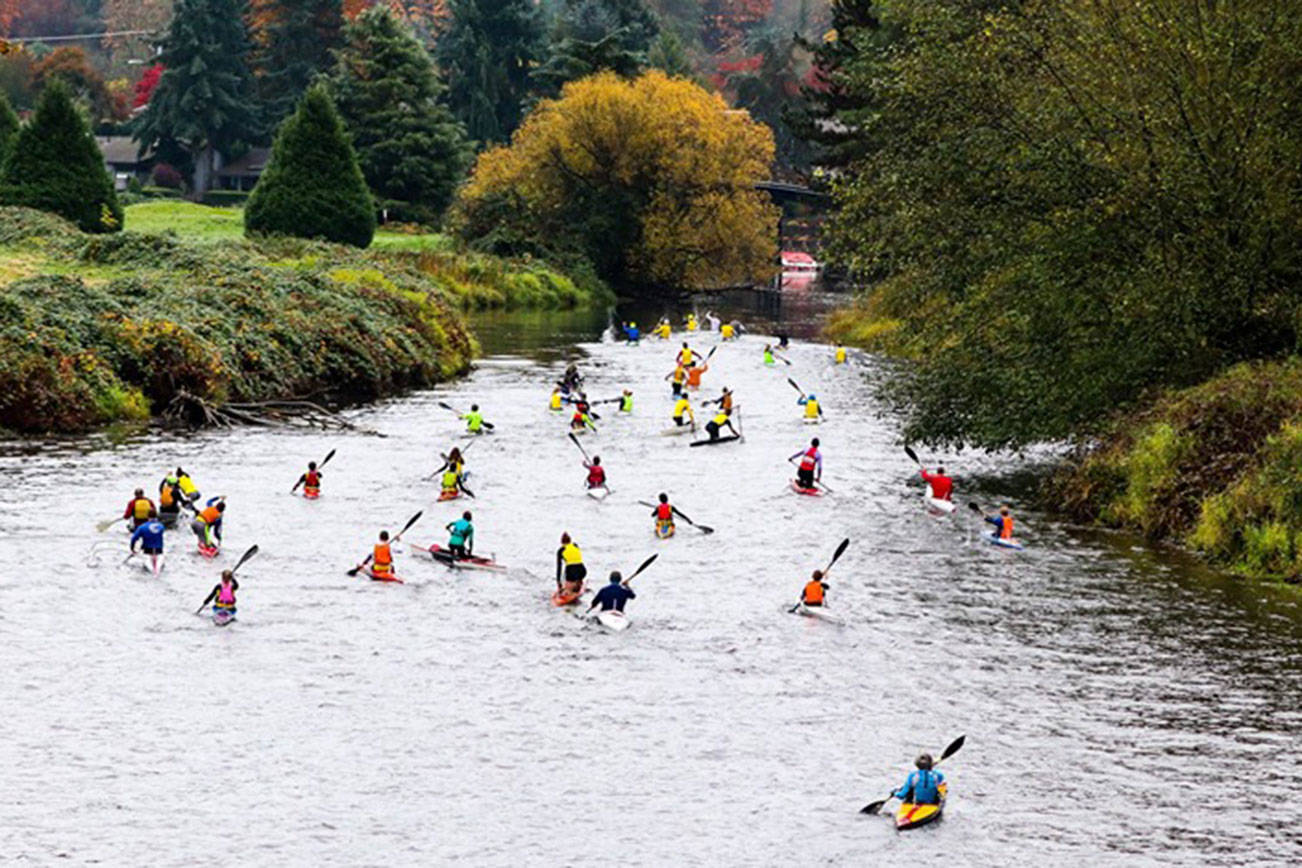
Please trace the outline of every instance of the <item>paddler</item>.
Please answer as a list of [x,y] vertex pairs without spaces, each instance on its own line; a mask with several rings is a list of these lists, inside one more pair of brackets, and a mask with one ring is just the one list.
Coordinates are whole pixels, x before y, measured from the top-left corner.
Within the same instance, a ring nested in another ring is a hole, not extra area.
[[1012,540],[1014,523],[1009,505],[1004,505],[999,510],[997,514],[984,516],[984,521],[994,525],[996,538],[1004,540]]
[[944,774],[933,770],[933,760],[929,754],[921,754],[915,762],[916,770],[909,773],[903,786],[891,794],[904,802],[929,805],[939,804],[940,800],[939,785],[944,782]]
[[946,475],[945,467],[940,466],[935,474],[929,473],[925,467],[920,469],[921,476],[930,488],[932,499],[952,501],[953,480]]
[[623,330],[629,346],[634,345],[639,343],[640,339],[640,331],[635,322],[624,323]]
[[777,336],[779,340],[778,345],[779,349],[787,349],[789,346],[789,339],[787,334],[783,333],[778,333]]
[[809,419],[818,419],[823,416],[822,410],[815,394],[811,393],[807,395],[802,395],[796,402],[804,407],[804,418]]
[[690,348],[688,342],[684,341],[680,350],[677,355],[677,360],[680,367],[687,368],[695,364],[696,359],[702,358],[700,353]]
[[722,427],[726,426],[733,435],[739,436],[739,433],[733,426],[730,419],[730,409],[726,410],[721,408],[717,414],[704,426],[709,436],[709,440],[719,440]]
[[733,392],[726,386],[722,388],[721,397],[703,402],[709,404],[718,404],[721,410],[731,416],[733,408]]
[[655,330],[655,332],[661,340],[667,340],[670,338],[672,331],[672,327],[668,318],[662,318]]
[[162,522],[156,518],[151,518],[134,530],[130,539],[130,550],[133,556],[136,552],[136,544],[140,543],[143,554],[150,556],[151,568],[156,575],[159,571],[158,558],[163,555],[164,537],[166,528]]
[[773,350],[771,345],[766,344],[763,353],[763,364],[767,366],[774,366],[776,362]]
[[306,472],[302,474],[291,490],[291,493],[295,492],[301,484],[304,488],[304,495],[307,497],[316,497],[320,495],[320,485],[323,474],[317,468],[317,463],[314,461],[310,461]]
[[137,488],[132,499],[128,502],[122,517],[128,521],[128,529],[134,531],[151,519],[157,516],[157,511],[153,502],[144,496],[143,488]]
[[659,503],[652,511],[652,516],[655,522],[655,529],[658,536],[663,537],[669,536],[675,530],[674,511],[667,494],[662,492],[658,496]]
[[571,420],[571,430],[576,432],[584,430],[585,428],[596,432],[596,428],[589,413],[584,409],[588,406],[585,401],[576,404],[575,412]]
[[689,313],[686,318],[685,329],[690,332],[698,331],[698,324],[694,313]]
[[684,385],[686,378],[686,370],[684,366],[679,363],[674,371],[667,375],[664,379],[668,380],[672,378],[672,396],[678,397],[682,394]]
[[689,399],[685,394],[681,394],[674,407],[673,412],[673,420],[676,426],[681,427],[688,424],[695,425],[694,412]]
[[834,363],[839,365],[847,363],[847,351],[843,344],[839,343],[836,346],[834,358]]
[[694,390],[700,388],[702,375],[709,370],[709,365],[707,361],[701,366],[693,366],[687,369],[687,387]]
[[470,557],[473,553],[473,543],[474,531],[471,511],[465,511],[461,519],[448,523],[445,527],[450,533],[448,548],[449,552],[453,558],[462,559]]
[[576,364],[570,363],[566,369],[562,379],[563,388],[567,391],[577,390],[583,381],[583,377],[578,370]]
[[182,491],[176,476],[170,474],[159,483],[159,502],[158,515],[165,527],[170,528],[175,527],[181,510],[183,506],[189,507],[189,502]]
[[461,483],[464,471],[464,460],[460,449],[454,445],[445,459],[443,464],[436,470],[435,474],[442,473],[441,490],[446,495],[454,495],[461,490]]
[[462,414],[459,418],[467,421],[467,432],[474,434],[478,434],[482,433],[484,422],[483,416],[477,404],[472,404],[469,412]]
[[552,391],[549,401],[549,409],[554,412],[563,412],[564,397],[562,393],[562,387],[558,384]]
[[803,588],[801,596],[801,603],[808,607],[822,607],[825,603],[826,595],[829,585],[823,581],[824,573],[820,570],[815,570],[810,581]]
[[605,470],[601,465],[601,461],[600,456],[594,456],[591,462],[584,462],[584,466],[588,473],[586,484],[589,490],[597,488],[606,488],[609,492]]
[[713,311],[708,311],[705,316],[707,330],[711,332],[718,331],[720,326],[720,319],[715,315]]
[[223,497],[216,497],[209,500],[205,508],[196,515],[191,524],[191,528],[198,539],[200,548],[217,549],[222,537],[222,525],[226,505]]
[[624,389],[620,398],[618,411],[622,413],[633,413],[633,395],[632,390]]
[[212,602],[214,613],[220,610],[226,611],[229,615],[234,616],[236,609],[236,599],[235,594],[239,587],[238,583],[231,570],[222,570],[220,583],[216,585],[201,604],[200,609]]
[[726,341],[734,340],[736,336],[734,328],[731,323],[723,323],[720,328],[721,340]]
[[796,453],[787,460],[801,459],[797,471],[797,482],[802,488],[809,489],[814,488],[816,481],[821,481],[822,457],[819,448],[820,442],[818,438],[812,438],[810,448]]
[[623,612],[627,601],[637,596],[628,586],[623,583],[622,574],[618,571],[613,571],[610,575],[609,583],[598,592],[589,608],[585,614],[589,614],[599,606],[602,612],[613,610]]
[[382,530],[379,534],[378,540],[373,548],[373,552],[364,559],[361,566],[370,565],[370,573],[373,578],[387,578],[392,576],[394,572],[394,562],[388,530]]
[[190,477],[182,468],[178,467],[175,475],[182,492],[188,501],[192,504],[198,501],[201,496],[200,492]]
[[561,537],[561,545],[557,552],[556,563],[556,580],[558,589],[571,593],[579,593],[582,589],[583,581],[587,573],[586,567],[583,563],[582,553],[578,545],[574,543],[568,532],[564,532]]

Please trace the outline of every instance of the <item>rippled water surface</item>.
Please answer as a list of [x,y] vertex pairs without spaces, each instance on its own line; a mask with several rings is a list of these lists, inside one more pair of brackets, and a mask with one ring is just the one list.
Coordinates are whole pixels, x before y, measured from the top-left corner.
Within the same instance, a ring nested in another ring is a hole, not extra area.
[[[1297,863],[1302,629],[1294,593],[1219,577],[1177,556],[1018,509],[1027,552],[1012,555],[972,541],[971,514],[939,522],[921,512],[914,470],[870,396],[873,360],[834,369],[827,346],[797,342],[790,368],[764,369],[759,336],[719,348],[702,391],[737,390],[745,442],[697,449],[666,436],[672,349],[656,341],[632,348],[593,340],[590,321],[514,338],[530,355],[488,355],[466,381],[350,414],[388,437],[239,430],[129,442],[11,447],[0,460],[0,763],[0,861],[121,864],[852,865],[884,864],[1221,865]],[[161,581],[120,560],[93,527],[180,462],[207,494],[228,494],[227,551],[213,564],[177,534]],[[473,508],[480,547],[512,568],[504,574],[451,573],[410,548],[398,555],[405,586],[383,586],[345,576],[379,531],[424,510],[411,542],[445,542],[442,524]],[[566,529],[582,544],[594,577],[661,556],[635,583],[631,630],[612,636],[548,605],[558,536]],[[567,356],[580,359],[595,399],[634,389],[635,415],[608,414],[586,446],[602,455],[615,493],[603,503],[583,495],[581,458],[544,401]],[[937,751],[962,732],[967,746],[943,766],[953,785],[944,823],[904,835],[856,810],[898,784],[919,750]],[[476,500],[438,504],[428,474],[459,428],[438,402],[481,405],[499,433],[475,441],[467,456]],[[224,630],[193,614],[221,568],[254,542],[263,550],[242,573],[238,622]],[[787,613],[805,579],[846,536],[853,542],[829,578],[840,626]],[[1003,497],[1015,459],[946,455],[966,499]],[[823,438],[830,497],[794,496],[786,459],[814,433]],[[674,539],[656,542],[643,501],[663,490],[712,536],[682,526]],[[288,494],[304,464],[336,447],[320,502]],[[788,375],[823,398],[829,421],[816,430],[800,424]],[[514,340],[508,319],[487,328],[489,349]]]

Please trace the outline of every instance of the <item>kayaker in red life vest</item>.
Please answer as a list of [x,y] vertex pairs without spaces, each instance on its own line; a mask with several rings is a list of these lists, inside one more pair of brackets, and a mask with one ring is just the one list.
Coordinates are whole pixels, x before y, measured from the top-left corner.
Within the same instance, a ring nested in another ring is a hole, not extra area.
[[815,481],[821,481],[822,463],[822,457],[819,448],[820,442],[818,438],[813,438],[808,449],[796,453],[787,460],[793,461],[797,458],[801,459],[797,470],[797,481],[800,486],[807,489],[815,488]]
[[666,493],[660,493],[658,497],[659,503],[652,511],[652,516],[656,523],[656,530],[662,537],[674,528],[674,512]]
[[128,503],[123,514],[123,518],[128,520],[128,528],[133,531],[153,518],[157,516],[157,511],[153,502],[144,496],[144,490],[139,488],[135,490],[134,496]]
[[587,485],[587,489],[603,488],[607,486],[605,469],[601,466],[601,460],[599,456],[594,456],[591,463],[584,462],[584,467],[588,470]]
[[822,607],[825,602],[825,593],[830,586],[823,581],[823,572],[815,569],[811,579],[802,590],[801,601],[806,607]]
[[988,516],[983,517],[985,521],[995,526],[995,533],[999,539],[1012,540],[1014,523],[1009,506],[1005,505],[1000,508],[998,515]]
[[945,467],[938,467],[936,474],[929,473],[925,468],[920,469],[921,476],[931,489],[933,499],[948,501],[952,501],[953,480],[946,475]]
[[304,488],[304,494],[309,497],[319,496],[320,492],[320,484],[323,474],[317,470],[317,465],[315,461],[309,462],[308,469],[295,484],[290,492],[295,492],[301,484]]

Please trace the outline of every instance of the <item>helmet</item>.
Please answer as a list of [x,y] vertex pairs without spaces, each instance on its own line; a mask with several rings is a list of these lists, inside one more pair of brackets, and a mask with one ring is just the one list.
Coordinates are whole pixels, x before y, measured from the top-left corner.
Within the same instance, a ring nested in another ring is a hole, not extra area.
[[809,393],[808,395],[808,399],[811,400],[817,400],[817,396],[813,393]]
[[919,769],[926,770],[931,770],[933,766],[933,760],[930,754],[924,753],[916,759],[915,764]]

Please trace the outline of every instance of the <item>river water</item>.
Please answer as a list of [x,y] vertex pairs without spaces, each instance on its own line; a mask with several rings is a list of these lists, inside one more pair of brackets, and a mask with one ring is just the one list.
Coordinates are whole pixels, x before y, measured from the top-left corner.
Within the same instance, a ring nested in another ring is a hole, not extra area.
[[[697,449],[658,432],[667,425],[672,347],[652,340],[632,348],[599,339],[601,320],[579,317],[496,318],[481,324],[488,354],[466,380],[350,414],[388,437],[247,430],[10,445],[0,459],[0,764],[0,860],[26,864],[273,865],[861,865],[945,861],[962,865],[1290,865],[1302,858],[1296,788],[1302,719],[1302,618],[1294,592],[1235,581],[1129,538],[1070,527],[1021,505],[1020,458],[944,455],[966,500],[1014,499],[1027,552],[1012,554],[973,541],[971,514],[938,521],[922,513],[915,471],[869,393],[882,367],[870,357],[837,369],[826,346],[794,341],[790,368],[765,369],[758,335],[718,349],[703,394],[731,385],[741,407],[744,442]],[[225,553],[208,563],[178,534],[161,580],[120,561],[121,531],[93,529],[180,461],[207,494],[229,496]],[[583,547],[593,578],[661,556],[634,584],[630,631],[611,635],[547,605],[558,538],[567,529]],[[424,509],[411,542],[445,542],[442,524],[473,508],[479,547],[511,567],[505,574],[451,573],[410,548],[398,555],[402,587],[346,577],[377,533]],[[634,389],[634,416],[607,415],[585,446],[603,456],[615,492],[603,503],[583,495],[580,456],[544,402],[567,357],[580,361],[594,399]],[[906,834],[857,810],[899,784],[919,750],[937,751],[964,732],[966,747],[942,766],[953,784],[944,823]],[[476,500],[439,504],[427,475],[459,426],[436,402],[479,403],[499,433],[477,439],[467,455]],[[193,613],[221,568],[254,542],[262,552],[242,570],[238,621],[223,630]],[[787,613],[805,579],[846,536],[852,544],[829,577],[836,624]],[[830,496],[793,495],[787,460],[814,432],[822,438]],[[643,501],[662,491],[713,536],[682,525],[676,538],[656,542]],[[309,503],[288,493],[304,464],[334,448],[322,499]],[[821,428],[801,426],[788,376],[821,396],[829,418]]]

